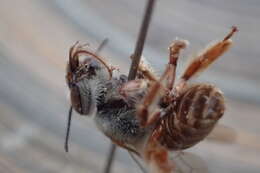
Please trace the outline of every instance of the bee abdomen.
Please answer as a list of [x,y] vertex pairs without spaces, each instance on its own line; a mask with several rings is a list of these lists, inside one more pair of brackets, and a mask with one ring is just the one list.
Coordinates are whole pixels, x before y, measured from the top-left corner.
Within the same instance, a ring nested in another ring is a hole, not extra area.
[[205,138],[212,130],[219,119],[223,116],[225,108],[224,103],[224,99],[222,94],[220,90],[211,85],[203,84],[198,84],[190,87],[184,91],[177,101],[175,107],[168,111],[161,121],[160,126],[156,130],[160,130],[161,135],[158,138],[160,143],[165,146],[169,149],[176,150],[185,149],[190,147],[196,144]]

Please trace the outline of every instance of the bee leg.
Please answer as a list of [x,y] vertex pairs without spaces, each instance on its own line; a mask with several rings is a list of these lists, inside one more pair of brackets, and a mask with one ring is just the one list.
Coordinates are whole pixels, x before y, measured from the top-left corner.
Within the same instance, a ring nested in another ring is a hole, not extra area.
[[165,147],[161,145],[158,141],[158,139],[162,134],[160,129],[159,128],[158,130],[154,131],[148,140],[147,146],[146,144],[142,157],[143,155],[144,160],[148,163],[150,173],[151,172],[158,173],[169,173],[174,172],[175,168],[176,170],[174,162],[171,158],[170,160],[169,151],[166,147]]
[[187,47],[189,43],[188,42],[187,40],[181,40],[177,39],[173,41],[169,48],[169,61],[167,67],[168,68],[170,69],[170,74],[168,79],[167,88],[171,91],[174,85],[176,74],[176,70],[177,64],[179,57],[181,49],[183,49]]
[[[176,67],[178,58],[179,56],[180,50],[185,48],[188,44],[188,41],[184,40],[180,40],[176,39],[170,46],[169,48],[170,52],[169,61],[168,65],[172,70],[172,74],[173,74],[169,81],[169,85],[170,89],[172,87],[174,83]],[[147,79],[153,81],[159,80],[158,79],[158,78],[154,73],[152,68],[148,63],[147,61],[143,56],[138,67],[138,72],[137,77],[143,79]]]
[[174,82],[175,78],[175,74],[177,62],[179,56],[180,50],[185,48],[188,44],[186,40],[180,40],[176,39],[171,45],[169,49],[170,51],[169,62],[165,70],[165,71],[159,80],[154,80],[154,81],[147,94],[146,94],[142,103],[137,109],[138,111],[137,115],[139,116],[141,123],[142,126],[146,126],[151,124],[157,121],[160,117],[160,111],[157,106],[162,96],[163,97],[168,92],[172,89]]
[[211,64],[223,54],[230,48],[232,44],[232,40],[230,39],[234,33],[238,31],[238,30],[234,25],[231,30],[224,39],[215,43],[211,45],[210,45],[202,51],[196,56],[194,58],[187,67],[182,76],[181,75],[181,80],[179,84],[178,83],[178,87],[182,87],[185,83],[193,77],[200,72],[204,71],[207,67]]
[[155,81],[159,79],[158,78],[154,72],[153,68],[150,65],[145,58],[146,57],[142,57],[138,67],[137,76],[138,79],[146,79],[151,81]]
[[158,104],[160,100],[165,94],[167,90],[166,85],[167,87],[168,78],[169,76],[171,71],[170,68],[166,68],[166,70],[158,81],[154,81],[146,94],[143,99],[143,100],[140,105],[137,106],[137,115],[140,120],[140,123],[142,127],[147,126],[157,121],[160,117],[161,112],[158,106]]
[[148,163],[149,171],[149,172],[156,173],[172,173],[175,168],[174,163],[169,157],[169,153],[167,149],[161,145],[156,141],[152,140],[150,140],[146,147],[145,151],[144,152],[144,158],[147,163]]

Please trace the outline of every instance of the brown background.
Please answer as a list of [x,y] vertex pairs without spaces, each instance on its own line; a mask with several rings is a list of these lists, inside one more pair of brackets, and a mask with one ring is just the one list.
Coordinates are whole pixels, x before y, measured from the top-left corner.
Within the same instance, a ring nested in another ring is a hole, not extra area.
[[[29,0],[2,0],[0,6],[0,169],[0,173],[72,173],[101,172],[107,154],[109,141],[97,130],[90,118],[74,116],[72,128],[71,149],[70,154],[65,154],[63,146],[67,113],[69,107],[68,92],[64,81],[65,69],[69,47],[78,40],[82,42],[89,42],[94,49],[105,38],[109,38],[109,43],[102,52],[103,56],[107,58],[110,63],[121,67],[123,73],[127,73],[130,63],[129,56],[133,51],[144,8],[144,1],[140,0],[72,0],[41,1]],[[258,0],[169,0],[160,0],[157,4],[145,48],[144,54],[158,73],[162,71],[168,55],[167,48],[170,43],[176,36],[190,41],[190,45],[180,62],[178,71],[184,68],[189,56],[201,49],[211,41],[222,38],[230,29],[232,25],[238,26],[240,31],[234,38],[234,47],[196,80],[200,82],[212,82],[222,89],[226,96],[227,111],[219,126],[210,139],[204,141],[188,151],[192,159],[187,161],[191,166],[202,168],[196,172],[245,172],[256,173],[260,171],[260,93],[259,89],[260,85],[259,30],[260,4]],[[113,172],[140,172],[124,150],[120,150]]]

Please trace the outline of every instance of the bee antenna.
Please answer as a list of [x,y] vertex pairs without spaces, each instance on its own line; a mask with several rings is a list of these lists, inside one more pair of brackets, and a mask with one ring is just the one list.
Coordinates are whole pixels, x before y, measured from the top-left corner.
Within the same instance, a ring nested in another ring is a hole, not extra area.
[[99,56],[96,54],[90,51],[86,50],[78,50],[75,54],[74,56],[77,56],[81,54],[84,54],[93,56],[95,58],[104,65],[108,72],[109,72],[110,78],[112,78],[112,71],[105,61]]
[[69,150],[68,143],[70,134],[70,130],[72,115],[73,108],[71,105],[70,107],[68,115],[68,118],[66,130],[66,135],[64,147],[65,151],[68,152]]

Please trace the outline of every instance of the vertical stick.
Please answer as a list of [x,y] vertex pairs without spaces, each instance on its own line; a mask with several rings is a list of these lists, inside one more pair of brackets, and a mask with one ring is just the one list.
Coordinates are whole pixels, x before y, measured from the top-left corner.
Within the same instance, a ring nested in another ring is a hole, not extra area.
[[[139,33],[137,43],[136,41],[136,45],[134,53],[132,56],[132,62],[129,73],[128,78],[128,80],[134,80],[136,76],[138,67],[139,65],[143,49],[147,33],[150,22],[154,7],[155,1],[156,0],[147,0],[147,2],[145,12],[142,23]],[[115,144],[111,144],[109,155],[107,160],[106,165],[104,172],[105,173],[110,173],[111,167],[112,166],[115,155],[116,148]]]
[[137,40],[134,54],[132,56],[132,62],[128,77],[128,80],[134,80],[136,76],[137,71],[140,61],[144,45],[147,33],[151,18],[151,14],[152,15],[155,2],[155,0],[148,0],[146,7],[145,13],[143,19],[140,31],[139,30],[138,40]]
[[114,160],[115,159],[116,145],[111,143],[109,151],[109,154],[107,159],[105,168],[103,172],[105,173],[109,173],[111,172],[111,168]]
[[71,105],[69,110],[67,123],[66,134],[64,148],[67,153],[69,150],[68,144],[70,132],[71,122],[73,108]]

